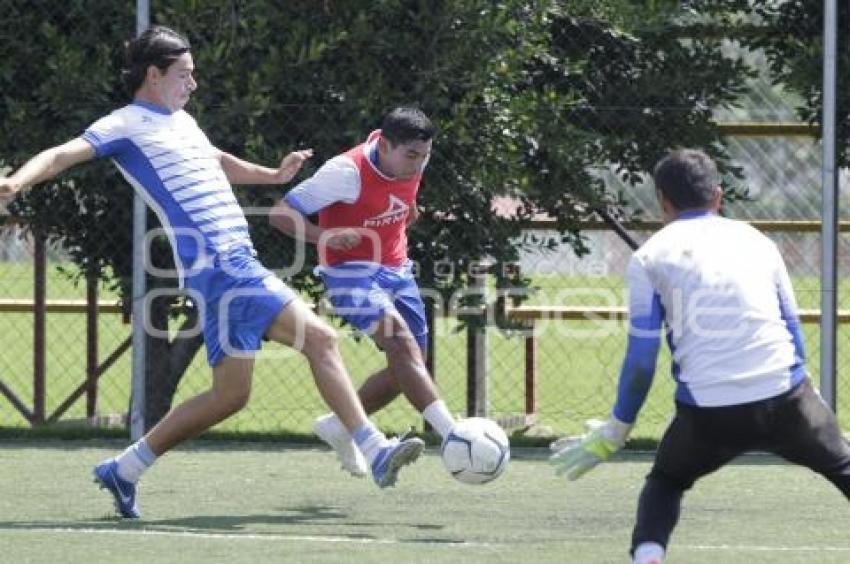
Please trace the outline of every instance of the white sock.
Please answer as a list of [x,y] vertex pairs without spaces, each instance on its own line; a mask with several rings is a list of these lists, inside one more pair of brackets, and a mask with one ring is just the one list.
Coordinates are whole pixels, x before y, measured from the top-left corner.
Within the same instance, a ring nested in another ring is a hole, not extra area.
[[355,442],[371,466],[381,449],[389,444],[386,436],[375,427],[371,422],[367,422],[356,429],[353,435]]
[[636,564],[659,564],[662,562],[665,555],[665,550],[660,544],[653,542],[643,542],[635,549],[633,563]]
[[343,434],[351,436],[348,430],[339,418],[335,413],[331,413],[326,416],[326,421],[329,426],[334,434]]
[[157,457],[147,444],[145,438],[142,438],[119,455],[114,458],[118,465],[117,472],[120,477],[132,483],[136,483],[144,472],[154,463]]
[[425,408],[422,413],[428,423],[439,433],[441,437],[445,437],[455,425],[455,421],[448,410],[443,400],[436,400]]

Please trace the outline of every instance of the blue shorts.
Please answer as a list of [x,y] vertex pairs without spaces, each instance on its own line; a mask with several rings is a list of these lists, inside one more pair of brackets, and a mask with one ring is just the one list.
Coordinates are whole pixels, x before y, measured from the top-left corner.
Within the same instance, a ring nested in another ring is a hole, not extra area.
[[428,343],[428,328],[424,305],[412,271],[412,264],[409,260],[404,266],[395,268],[363,263],[345,263],[331,267],[322,267],[318,269],[326,288],[326,294],[334,309],[334,313],[359,330],[367,334],[373,333],[379,320],[383,318],[388,310],[396,310],[404,320],[423,352]]
[[296,298],[296,294],[254,257],[251,249],[242,247],[215,257],[214,267],[205,269],[187,279],[185,284],[191,297],[200,302],[204,336],[209,364],[215,367],[225,356],[250,357],[261,348],[262,339],[269,327],[286,305]]

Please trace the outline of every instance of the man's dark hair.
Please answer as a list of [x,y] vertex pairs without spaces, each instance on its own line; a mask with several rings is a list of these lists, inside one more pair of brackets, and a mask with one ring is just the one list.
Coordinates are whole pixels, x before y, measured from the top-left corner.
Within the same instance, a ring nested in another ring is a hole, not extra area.
[[653,174],[656,189],[678,210],[685,210],[704,207],[714,199],[719,182],[719,178],[716,166],[712,159],[702,151],[690,149],[673,150],[659,161],[655,167]]
[[381,125],[381,135],[393,145],[397,145],[415,141],[427,141],[433,138],[436,130],[429,118],[419,109],[411,107],[397,107],[388,113],[384,118]]
[[152,65],[157,67],[163,72],[183,54],[190,51],[190,45],[187,39],[171,29],[161,26],[154,26],[149,28],[136,38],[126,43],[125,48],[125,67],[122,71],[122,77],[124,84],[131,96],[142,86],[148,68]]

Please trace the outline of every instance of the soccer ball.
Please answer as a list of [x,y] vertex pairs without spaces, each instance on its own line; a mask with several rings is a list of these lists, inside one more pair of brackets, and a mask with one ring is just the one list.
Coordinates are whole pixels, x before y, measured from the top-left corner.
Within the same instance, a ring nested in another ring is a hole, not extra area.
[[478,416],[459,420],[442,442],[441,453],[443,464],[452,476],[463,483],[472,484],[482,484],[492,481],[504,472],[510,457],[510,451],[508,438],[500,426],[491,420]]

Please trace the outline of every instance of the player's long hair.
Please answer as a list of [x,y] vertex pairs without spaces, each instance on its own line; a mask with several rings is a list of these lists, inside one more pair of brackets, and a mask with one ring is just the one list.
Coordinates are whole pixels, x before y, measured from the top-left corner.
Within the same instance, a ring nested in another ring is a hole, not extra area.
[[122,71],[122,79],[126,88],[131,96],[135,94],[143,84],[147,70],[151,65],[155,66],[163,72],[179,57],[190,50],[190,45],[187,39],[176,32],[164,26],[152,26],[139,36],[125,44],[125,67]]

